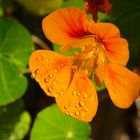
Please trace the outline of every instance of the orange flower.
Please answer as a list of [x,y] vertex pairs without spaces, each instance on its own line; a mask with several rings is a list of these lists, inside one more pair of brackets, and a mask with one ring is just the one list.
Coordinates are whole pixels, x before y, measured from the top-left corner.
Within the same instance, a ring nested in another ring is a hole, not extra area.
[[109,0],[85,0],[85,9],[87,13],[91,13],[93,17],[93,18],[96,22],[98,18],[98,13],[99,11],[104,13],[108,15],[109,15],[110,12],[112,8],[112,6],[109,2]]
[[[98,104],[97,95],[94,87],[91,81],[88,79],[86,71],[82,71],[76,70],[77,66],[77,65],[73,63],[73,58],[64,56],[52,51],[46,50],[39,50],[34,52],[30,58],[29,65],[34,78],[38,81],[41,87],[45,92],[48,96],[56,97],[55,98],[57,103],[60,109],[67,115],[69,115],[83,121],[91,121],[93,117],[96,113]],[[76,58],[75,61],[76,63]]]
[[31,71],[33,75],[47,95],[55,97],[57,104],[61,110],[66,114],[80,120],[88,122],[92,120],[92,119],[96,113],[98,104],[97,95],[94,86],[90,80],[90,76],[89,71],[93,69],[94,78],[99,87],[103,81],[104,81],[107,88],[112,101],[117,106],[121,108],[128,108],[134,101],[137,97],[139,93],[140,87],[140,80],[138,76],[124,67],[127,62],[129,57],[128,44],[126,40],[120,37],[120,33],[118,28],[114,25],[110,23],[95,23],[89,20],[83,12],[78,8],[69,7],[71,8],[65,8],[52,13],[48,16],[43,19],[43,30],[47,38],[56,44],[62,45],[62,51],[69,50],[75,48],[81,48],[83,52],[77,53],[71,57],[67,57],[59,54],[55,52],[44,50],[35,51],[32,55],[29,62],[29,66]]

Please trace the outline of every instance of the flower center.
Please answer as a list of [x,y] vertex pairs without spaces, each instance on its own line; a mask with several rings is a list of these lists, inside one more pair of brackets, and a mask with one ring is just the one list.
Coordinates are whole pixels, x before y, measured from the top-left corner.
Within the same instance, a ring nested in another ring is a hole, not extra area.
[[75,54],[72,58],[73,60],[73,69],[77,71],[78,70],[87,70],[89,72],[90,70],[94,70],[98,68],[100,66],[98,65],[103,65],[107,62],[107,58],[106,56],[104,47],[100,40],[93,36],[94,35],[91,35],[87,36],[83,38],[82,38],[75,42],[70,45],[72,49],[73,48],[82,48],[82,52],[76,53]]

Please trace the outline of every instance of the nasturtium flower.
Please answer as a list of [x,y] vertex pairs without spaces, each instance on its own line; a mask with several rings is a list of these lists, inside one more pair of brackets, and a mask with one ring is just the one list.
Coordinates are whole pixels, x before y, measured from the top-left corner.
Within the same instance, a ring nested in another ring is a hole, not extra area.
[[86,12],[92,14],[94,20],[97,21],[98,17],[98,12],[102,12],[108,15],[109,15],[112,9],[112,6],[109,2],[109,0],[85,0],[85,6],[84,4]]
[[110,23],[95,23],[87,18],[86,14],[78,8],[71,7],[67,8],[61,9],[52,13],[44,18],[42,24],[44,33],[49,40],[56,44],[62,45],[61,49],[64,55],[67,50],[70,50],[76,48],[81,48],[81,52],[77,52],[72,56],[66,56],[53,51],[45,50],[38,50],[33,53],[30,58],[29,62],[29,66],[34,78],[38,81],[40,85],[47,95],[54,97],[58,106],[62,112],[79,120],[83,121],[90,122],[95,115],[97,110],[98,105],[97,94],[93,84],[90,79],[92,74],[94,75],[94,79],[97,85],[99,86],[104,82],[106,86],[109,93],[111,99],[116,106],[120,108],[127,108],[132,105],[132,104],[139,94],[140,86],[140,79],[137,74],[133,73],[124,66],[128,63],[129,55],[128,44],[126,40],[120,37],[120,32],[118,28],[114,25]]

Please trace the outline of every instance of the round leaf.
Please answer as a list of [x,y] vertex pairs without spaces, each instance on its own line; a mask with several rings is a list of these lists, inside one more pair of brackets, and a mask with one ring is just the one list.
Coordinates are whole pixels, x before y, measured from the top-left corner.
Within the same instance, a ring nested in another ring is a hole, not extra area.
[[0,32],[1,30],[0,37],[0,84],[0,105],[4,105],[14,101],[15,100],[23,95],[25,91],[27,86],[27,82],[26,78],[22,75],[22,72],[25,70],[28,63],[28,60],[30,55],[33,50],[33,43],[30,35],[25,28],[20,25],[20,24],[13,20],[4,19],[0,19]]
[[0,140],[22,140],[29,130],[31,119],[29,113],[25,111],[23,111],[23,103],[20,101],[18,101],[5,107],[2,107],[0,110]]
[[31,140],[89,140],[90,130],[90,126],[88,123],[82,122],[79,121],[73,118],[67,116],[61,112],[59,110],[56,105],[52,105],[52,106],[45,109],[39,113],[35,121],[31,134]]

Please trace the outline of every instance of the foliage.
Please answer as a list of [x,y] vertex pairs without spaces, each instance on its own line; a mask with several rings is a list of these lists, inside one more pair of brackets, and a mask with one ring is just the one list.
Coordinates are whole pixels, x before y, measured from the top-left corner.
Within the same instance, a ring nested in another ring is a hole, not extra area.
[[[29,73],[29,77],[26,73],[28,73],[28,67],[29,57],[33,51],[33,50],[41,46],[37,43],[35,48],[33,43],[31,34],[35,34],[37,38],[41,37],[49,47],[53,46],[53,50],[61,53],[60,46],[54,44],[50,44],[49,40],[44,39],[43,34],[41,28],[41,24],[42,16],[45,16],[55,10],[71,6],[74,7],[78,7],[84,10],[84,0],[0,0],[0,140],[25,140],[24,138],[27,134],[27,140],[30,134],[30,140],[64,140],[62,139],[71,140],[89,140],[90,135],[92,130],[89,123],[80,122],[72,118],[65,115],[54,105],[48,107],[47,105],[53,100],[41,94],[42,90],[35,84]],[[112,12],[108,17],[106,14],[99,12],[98,15],[98,22],[110,22],[115,24],[120,30],[123,37],[127,39],[129,43],[130,53],[130,58],[128,66],[132,69],[138,69],[138,65],[140,65],[140,56],[139,58],[140,50],[140,4],[140,0],[109,0],[112,4]],[[103,82],[101,87],[97,86],[94,80],[94,77],[92,77],[92,81],[97,91],[103,90],[106,88]],[[76,50],[67,51],[66,56],[72,56],[76,52],[82,50]],[[100,126],[100,135],[102,130],[106,129],[105,123],[103,123],[103,129]],[[31,27],[37,27],[37,29],[33,28],[28,28],[28,26],[31,22]],[[35,91],[34,95],[30,96],[31,91]],[[92,20],[92,16],[88,13],[88,17]],[[103,121],[104,122],[105,117],[101,113]],[[42,109],[45,105],[45,108],[38,113],[38,110]],[[132,110],[137,110],[133,107],[132,105]],[[30,126],[32,121],[33,127]],[[35,116],[37,118],[34,120]],[[93,124],[90,125],[93,127]],[[43,102],[45,99],[45,103]],[[105,115],[109,113],[107,112]]]
[[33,50],[33,44],[31,38],[31,37],[25,28],[18,23],[18,22],[14,20],[4,19],[0,19],[0,28],[1,32],[0,37],[0,81],[0,105],[4,105],[14,101],[18,98],[20,98],[24,93],[27,87],[27,81],[25,77],[23,76],[23,72],[24,72],[28,63],[28,59],[30,55]]
[[20,100],[18,101],[17,101],[4,107],[1,107],[0,110],[0,139],[3,140],[22,140],[29,130],[31,119],[29,113],[23,110],[24,109],[23,105],[24,106],[22,101]]
[[34,125],[32,129],[31,136],[31,140],[65,140],[63,139],[70,140],[87,140],[89,139],[90,131],[90,127],[88,123],[77,121],[76,119],[69,117],[65,115],[58,109],[56,105],[53,105],[41,111],[38,115],[35,121]]

